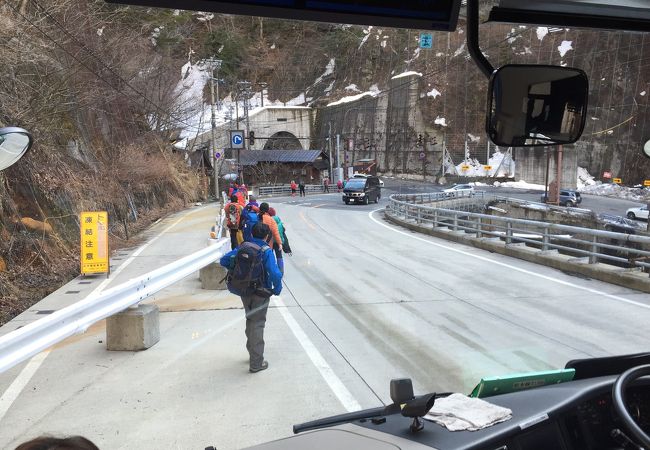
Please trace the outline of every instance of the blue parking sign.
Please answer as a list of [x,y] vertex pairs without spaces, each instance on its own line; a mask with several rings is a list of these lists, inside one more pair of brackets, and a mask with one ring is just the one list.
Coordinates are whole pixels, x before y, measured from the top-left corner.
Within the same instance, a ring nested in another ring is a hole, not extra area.
[[432,47],[433,39],[432,34],[426,33],[421,33],[420,36],[420,48],[425,49],[431,49]]

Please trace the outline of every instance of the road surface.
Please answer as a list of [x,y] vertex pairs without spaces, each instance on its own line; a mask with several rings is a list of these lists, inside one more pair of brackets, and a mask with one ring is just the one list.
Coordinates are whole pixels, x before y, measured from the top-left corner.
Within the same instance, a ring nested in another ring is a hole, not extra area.
[[[378,205],[344,205],[337,193],[271,200],[286,224],[294,255],[287,258],[283,293],[272,301],[265,333],[269,370],[250,375],[244,341],[243,313],[239,300],[226,292],[202,291],[195,275],[159,293],[154,300],[161,308],[161,341],[146,352],[106,352],[104,322],[0,376],[0,448],[14,448],[18,443],[41,433],[86,435],[103,449],[195,449],[213,445],[221,450],[244,447],[290,435],[292,424],[389,402],[389,379],[411,376],[417,393],[455,391],[467,393],[484,376],[564,367],[566,360],[648,350],[646,326],[650,318],[650,296],[629,289],[567,275],[556,270],[407,231],[383,221],[384,197]],[[167,218],[149,231],[146,246],[136,257],[125,251],[115,263],[115,276],[105,289],[204,246],[217,209],[209,204]],[[23,323],[100,288],[100,278],[82,286],[77,279],[22,317]],[[16,321],[4,327],[3,332],[22,323]]]

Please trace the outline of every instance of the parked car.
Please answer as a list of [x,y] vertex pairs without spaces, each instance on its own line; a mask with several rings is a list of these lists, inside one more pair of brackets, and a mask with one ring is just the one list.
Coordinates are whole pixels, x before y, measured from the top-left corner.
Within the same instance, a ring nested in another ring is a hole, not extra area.
[[[575,207],[581,203],[582,199],[580,193],[574,190],[566,189],[561,189],[560,192],[560,203],[559,201],[560,206],[564,206]],[[544,203],[547,203],[547,196],[543,193],[540,200]]]
[[366,177],[358,177],[349,179],[346,183],[343,192],[342,200],[345,204],[356,203],[358,202],[366,204],[366,205],[372,201],[377,203],[381,197],[381,192],[379,180],[376,176],[368,176]]
[[639,207],[629,208],[626,212],[626,217],[632,220],[641,219],[648,220],[649,214],[647,205]]
[[468,184],[457,184],[449,188],[443,190],[443,192],[451,196],[454,195],[472,195],[475,189],[472,185]]
[[[353,178],[367,178],[373,175],[371,175],[363,173],[355,173],[353,176]],[[379,184],[380,188],[382,188],[384,187],[384,183],[381,179],[377,178],[379,179]]]

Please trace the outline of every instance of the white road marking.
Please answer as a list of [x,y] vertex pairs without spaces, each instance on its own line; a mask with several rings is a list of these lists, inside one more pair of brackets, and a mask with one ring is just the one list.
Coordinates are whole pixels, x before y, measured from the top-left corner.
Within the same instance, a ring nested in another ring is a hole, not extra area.
[[[0,422],[8,410],[18,397],[24,388],[29,382],[51,351],[51,349],[47,349],[31,358],[27,364],[0,398]],[[199,210],[195,209],[181,216],[180,218],[138,249],[112,273],[113,277],[117,276],[124,269],[140,254],[150,245],[183,220],[187,216]],[[114,278],[106,278],[85,297],[88,298],[98,295],[101,291]]]
[[0,398],[0,423],[11,406],[31,379],[43,362],[51,350],[49,349],[34,356],[11,384]]
[[604,293],[604,292],[575,284],[549,276],[543,275],[486,257],[481,256],[440,244],[431,241],[402,231],[382,223],[373,217],[374,212],[385,210],[381,208],[371,211],[368,215],[371,220],[380,225],[392,231],[429,244],[447,250],[504,267],[529,275],[557,283],[566,286],[585,291],[617,301],[634,305],[643,308],[650,309],[650,305],[626,299],[620,296]]
[[318,370],[325,381],[346,410],[349,411],[356,411],[361,410],[361,406],[328,364],[315,346],[288,310],[281,297],[274,297],[277,308],[298,341],[301,345],[312,362]]

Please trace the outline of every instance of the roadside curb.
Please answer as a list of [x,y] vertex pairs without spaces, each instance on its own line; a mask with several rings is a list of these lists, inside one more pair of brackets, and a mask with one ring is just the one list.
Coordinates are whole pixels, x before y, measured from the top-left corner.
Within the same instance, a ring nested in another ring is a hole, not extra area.
[[388,221],[411,230],[439,238],[459,243],[506,256],[508,256],[551,267],[569,273],[614,284],[628,288],[650,293],[650,276],[637,269],[626,269],[603,263],[587,264],[584,259],[561,254],[554,250],[543,252],[520,243],[512,244],[507,244],[498,238],[477,238],[463,232],[454,232],[445,227],[430,227],[419,225],[415,222],[396,218],[384,211],[385,216]]

